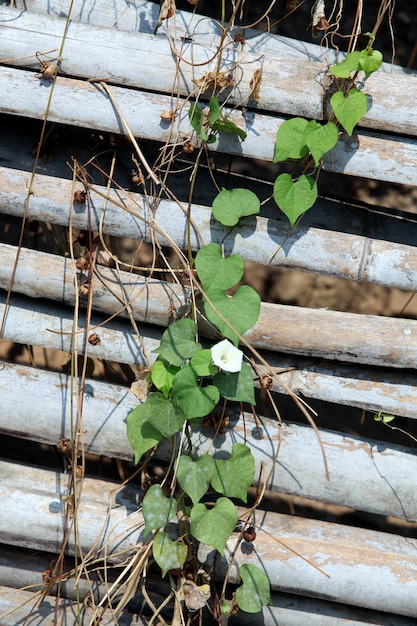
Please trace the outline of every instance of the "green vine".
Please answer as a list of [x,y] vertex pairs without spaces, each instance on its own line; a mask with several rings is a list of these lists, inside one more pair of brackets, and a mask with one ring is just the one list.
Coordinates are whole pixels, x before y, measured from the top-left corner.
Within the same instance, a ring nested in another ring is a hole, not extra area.
[[[318,196],[317,180],[323,161],[324,155],[332,150],[338,142],[341,128],[350,136],[358,122],[367,112],[368,102],[365,94],[354,87],[358,73],[362,70],[366,77],[378,70],[382,62],[382,54],[369,45],[365,50],[350,52],[340,64],[331,66],[329,70],[339,88],[330,98],[331,112],[327,123],[321,124],[314,120],[309,121],[303,118],[293,118],[283,123],[277,131],[273,162],[292,161],[302,169],[301,175],[283,173],[278,176],[274,183],[273,196],[277,205],[286,216],[292,228],[300,216],[313,206]],[[314,162],[313,174],[304,174]]]
[[[136,463],[163,440],[184,431],[188,442],[193,428],[227,401],[243,402],[255,405],[254,381],[251,369],[238,345],[238,335],[244,333],[256,323],[260,309],[260,296],[248,285],[239,286],[232,297],[226,292],[237,285],[243,276],[244,262],[239,254],[224,258],[218,244],[210,243],[200,249],[195,258],[195,268],[202,287],[205,315],[225,338],[209,348],[204,348],[198,340],[198,329],[195,321],[189,318],[177,320],[166,329],[156,350],[157,356],[148,379],[155,389],[127,417],[127,432],[129,441],[134,451]],[[226,543],[238,524],[238,513],[232,498],[247,502],[247,491],[255,477],[255,461],[250,449],[246,444],[235,443],[227,460],[214,458],[208,454],[196,455],[191,451],[180,450],[176,463],[174,480],[170,495],[166,495],[161,485],[152,485],[143,497],[142,510],[145,524],[144,536],[151,535],[153,557],[164,575],[173,571],[189,571],[192,564],[195,578],[200,566],[195,557],[200,543],[211,546],[223,555]],[[256,613],[269,599],[269,581],[265,573],[254,565],[241,565],[240,572],[242,583],[231,602],[221,597],[220,611],[230,612],[232,606]],[[220,192],[215,211],[217,218],[226,225],[237,222],[240,216],[259,212],[259,202],[255,195],[243,189]],[[176,516],[182,531],[179,537],[171,538],[166,526]],[[196,586],[203,608],[210,594],[207,584]],[[208,506],[200,501],[210,495]]]
[[[149,383],[154,387],[145,400],[130,413],[127,420],[127,434],[137,462],[164,440],[171,441],[182,432],[181,441],[190,442],[193,429],[216,411],[223,415],[226,401],[255,404],[254,381],[251,369],[238,345],[240,336],[255,325],[260,311],[260,297],[249,285],[237,286],[243,277],[244,261],[238,254],[225,258],[219,245],[210,242],[199,250],[192,262],[201,286],[205,315],[224,338],[207,349],[199,342],[197,322],[188,318],[177,320],[166,329],[155,352],[157,356],[149,375]],[[191,610],[202,608],[210,597],[210,586],[198,579],[201,564],[196,557],[200,543],[209,545],[223,555],[227,541],[236,528],[239,516],[232,498],[245,502],[255,474],[255,460],[248,445],[234,443],[228,459],[218,459],[209,454],[198,455],[183,445],[178,453],[168,491],[158,484],[151,485],[143,499],[144,536],[152,540],[152,554],[163,575],[180,572],[186,605]],[[313,205],[317,197],[317,179],[325,154],[336,146],[342,129],[351,136],[355,126],[367,110],[367,97],[353,85],[360,69],[368,76],[381,66],[382,55],[369,46],[363,51],[349,53],[341,64],[329,68],[339,88],[330,98],[331,118],[324,124],[297,117],[284,122],[277,131],[273,162],[292,161],[303,170],[299,176],[287,173],[280,174],[274,182],[273,198],[293,227],[300,216]],[[220,610],[227,614],[239,608],[247,612],[256,612],[270,602],[269,581],[263,570],[250,564],[240,566],[241,585],[230,600],[220,597]],[[234,133],[243,141],[247,134],[223,114],[218,99],[213,96],[205,113],[196,101],[189,109],[190,124],[202,142],[213,143],[220,132]],[[227,227],[235,227],[241,218],[259,213],[260,201],[254,193],[246,189],[222,189],[214,200],[212,208],[214,218]],[[186,585],[195,587],[198,606],[187,602]],[[173,537],[167,526],[175,517],[178,522],[178,535]],[[191,580],[185,580],[184,573],[191,571]],[[313,175],[305,172],[314,164]]]

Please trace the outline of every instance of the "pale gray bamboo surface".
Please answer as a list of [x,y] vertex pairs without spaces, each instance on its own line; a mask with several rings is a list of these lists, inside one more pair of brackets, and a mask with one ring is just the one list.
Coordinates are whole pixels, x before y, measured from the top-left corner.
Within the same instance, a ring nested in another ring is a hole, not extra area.
[[[325,167],[330,171],[363,176],[365,171],[368,178],[413,184],[415,180],[412,164],[416,159],[417,147],[415,140],[378,136],[363,131],[359,136],[343,139],[325,160]],[[125,132],[107,96],[99,86],[72,79],[58,78],[48,120],[118,133]],[[112,87],[114,97],[134,135],[163,142],[172,137],[171,124],[159,123],[161,112],[173,107],[170,96],[145,93],[123,87]],[[0,76],[1,108],[9,113],[42,119],[45,113],[49,92],[49,86],[29,72],[5,67]],[[276,131],[282,119],[250,111],[244,120],[238,112],[234,114],[233,121],[247,129],[248,137],[243,143],[236,137],[222,135],[214,147],[223,151],[272,161]],[[300,62],[289,77],[287,68],[282,69],[283,77],[279,83],[291,85],[291,91],[283,98],[284,104],[279,106],[274,104],[275,95],[267,95],[263,108],[275,109],[281,112],[321,118],[321,86],[315,101],[310,92],[320,68],[316,67],[305,70],[304,63]],[[417,82],[412,79],[402,84],[403,77],[398,77],[399,84],[390,91],[390,100],[386,99],[386,83],[381,86],[381,105],[376,94],[372,95],[372,126],[378,125],[382,129],[411,133],[409,124],[411,100],[408,96],[400,106],[399,101],[405,91],[409,93]],[[19,20],[34,22],[32,26],[24,25],[19,48],[19,36],[14,33],[3,38],[8,54],[2,53],[3,58],[33,56],[39,46],[39,33],[56,27],[57,21],[36,14],[14,11],[1,7],[7,34]],[[138,80],[138,63],[133,63],[133,76],[120,75],[119,67],[129,65],[130,54],[125,53],[130,44],[123,42],[119,49],[119,62],[115,49],[105,57],[100,50],[97,63],[83,72],[87,78],[97,78],[97,74],[111,83],[121,83],[128,86],[134,79],[135,87],[143,87]],[[171,85],[158,87],[159,77],[169,68],[167,76],[172,84],[172,54],[164,38],[162,45],[166,48],[161,52],[160,71],[143,72],[139,75],[156,77],[157,85],[146,82],[146,89],[171,93]],[[145,38],[145,49],[140,52],[141,58],[158,54],[159,39],[142,33],[138,39]],[[178,125],[173,136],[178,133],[190,135],[191,131],[186,109],[178,115]],[[79,41],[75,41],[76,64],[79,68],[85,60],[94,59],[93,51],[79,54],[84,45]],[[88,34],[93,27],[75,23],[74,28],[84,30],[86,47],[93,40],[93,47],[98,46],[102,28],[94,39]],[[276,89],[279,67],[271,69],[269,92],[282,94]],[[108,76],[103,76],[103,58],[115,57],[117,70],[108,68]],[[62,19],[59,35],[55,35],[55,42],[44,42],[48,50],[58,47],[65,23]],[[134,39],[134,50],[139,45],[134,34],[120,31],[120,36]],[[244,89],[236,98],[240,101],[247,99],[248,91],[246,86],[246,97]],[[69,64],[67,71],[71,76],[78,76],[76,69]],[[405,120],[406,126],[392,122],[398,117]],[[110,39],[108,34],[104,36],[103,45],[107,46]],[[31,45],[29,32],[34,32],[35,38]],[[307,71],[304,90],[301,77]],[[308,102],[313,102],[313,109],[305,110]],[[158,61],[149,59],[152,66],[158,67]],[[185,102],[179,100],[175,106],[180,106]],[[233,63],[237,62],[232,50]],[[71,58],[70,45],[67,58]],[[251,77],[256,67],[250,70]]]
[[[155,29],[159,11],[158,3],[143,0],[137,0],[128,3],[123,0],[113,0],[110,4],[105,0],[74,0],[71,15],[71,21],[129,31],[153,34]],[[245,29],[245,44],[249,52],[280,58],[299,59],[307,61],[319,61],[333,64],[341,61],[346,55],[342,52],[338,52],[312,42],[287,37],[253,29]],[[177,11],[175,17],[163,23],[158,32],[159,38],[166,37],[168,32],[173,38],[188,35],[195,37],[207,46],[215,47],[219,42],[221,27],[218,21],[198,14],[193,16],[191,11]],[[58,0],[51,5],[43,0],[31,0],[29,12],[59,18],[67,18],[70,6],[68,0]],[[390,74],[395,73],[412,75],[417,73],[386,61],[380,69]],[[14,6],[21,11],[28,11],[26,0],[15,0]]]
[[[240,614],[239,625],[268,626],[329,626],[367,626],[372,619],[373,626],[413,626],[415,622],[414,618],[361,609],[356,607],[346,607],[337,603],[329,603],[322,600],[287,594],[271,592],[271,604],[258,614]],[[9,584],[0,585],[0,619],[2,626],[15,626],[27,616],[28,608],[35,604],[37,596],[32,593],[19,588],[31,584],[35,587],[39,587],[38,581],[41,580],[41,571],[33,572],[27,569],[28,552],[26,551],[11,558],[5,567],[0,566],[0,577],[17,584],[13,587]],[[39,607],[35,607],[31,615],[30,626],[67,626],[77,621],[77,606],[74,599],[60,599],[58,616],[54,616],[56,599],[54,595],[47,595]],[[118,620],[119,626],[146,626],[146,622],[137,615],[126,610]],[[83,608],[81,612],[81,625],[86,626],[90,623],[91,612]],[[115,623],[111,613],[105,611],[101,623],[106,626]],[[83,599],[89,590],[82,579],[79,582],[80,595]],[[64,584],[66,598],[74,598],[69,584]],[[150,585],[154,588],[161,584],[159,580],[152,580]],[[42,555],[37,551],[34,555],[39,561]],[[134,602],[141,602],[141,597],[136,596]],[[25,562],[25,570],[21,564]]]
[[[417,520],[417,506],[414,495],[414,489],[417,458],[411,449],[322,430],[321,435],[329,469],[329,480],[326,480],[324,461],[317,437],[311,427],[284,423],[281,429],[275,420],[260,417],[260,432],[250,414],[239,416],[231,411],[232,428],[216,438],[215,449],[224,453],[230,451],[233,442],[248,443],[255,457],[257,477],[263,463],[264,477],[273,471],[267,485],[268,489],[383,515],[390,514],[409,521]],[[71,407],[72,396],[69,376],[5,362],[0,379],[0,390],[4,409],[0,414],[0,432],[52,445],[62,436],[71,437],[71,418],[77,417]],[[83,413],[84,444],[86,452],[117,458],[132,460],[132,451],[127,439],[125,422],[128,414],[138,403],[138,399],[126,387],[88,379],[85,386]],[[212,441],[212,429],[196,428],[192,439],[195,452],[201,454],[206,453]],[[162,444],[156,456],[168,461],[172,451]],[[275,465],[273,455],[280,443],[280,453]]]
[[[272,583],[274,606],[266,607],[258,623],[267,626],[335,626],[342,623],[410,626],[417,616],[417,540],[362,529],[257,511],[255,522],[328,572],[329,579],[259,530],[253,553],[238,551],[237,562],[262,563]],[[181,13],[152,36],[159,6],[138,0],[134,3],[75,0],[73,19],[63,53],[62,70],[72,77],[58,77],[49,115],[49,120],[122,134],[126,131],[102,87],[85,82],[96,75],[109,80],[114,97],[135,136],[165,142],[171,129],[160,122],[160,111],[171,108],[172,58],[166,32],[177,47],[187,31],[189,14]],[[292,353],[287,357],[268,352],[268,361],[289,388],[305,396],[417,418],[416,375],[391,368],[416,368],[416,322],[263,305],[260,322],[248,337],[259,348]],[[271,467],[273,450],[282,438],[280,454],[268,487],[274,490],[409,520],[417,519],[414,482],[416,458],[411,450],[321,430],[331,477],[327,482],[318,440],[310,428],[286,423],[280,430],[274,420],[261,419],[264,438],[260,438],[248,414],[218,441],[220,451],[228,451],[234,441],[249,441],[258,466]],[[416,291],[417,259],[412,239],[409,245],[351,233],[333,232],[304,224],[286,239],[289,230],[278,221],[248,219],[241,234],[231,234],[226,240],[226,254],[236,252],[258,263],[278,265]],[[326,161],[327,170],[416,185],[417,140],[376,133],[372,130],[415,135],[412,93],[416,75],[385,75],[381,72],[367,81],[363,88],[373,101],[362,125],[370,129],[342,142]],[[234,101],[247,98],[249,77],[263,64],[264,73],[259,107],[272,113],[322,118],[321,88],[316,79],[334,57],[317,46],[261,34],[248,39],[244,49],[229,42],[225,68],[239,61],[241,82]],[[174,313],[182,314],[187,306],[188,290],[143,279],[100,267],[100,273],[113,295],[96,280],[93,301],[108,315],[129,302],[140,324],[141,340],[131,334],[123,319],[98,330],[101,346],[87,346],[90,355],[144,366],[161,333],[148,323],[166,326]],[[69,477],[65,474],[0,461],[0,536],[4,542],[36,549],[59,551],[62,539],[62,515]],[[0,375],[0,432],[54,445],[60,435],[69,434],[70,388],[68,376],[5,363]],[[106,551],[132,551],[141,535],[140,493],[130,486],[117,493],[117,484],[85,478],[79,521],[81,549],[100,549],[100,533],[108,515]],[[131,459],[125,424],[126,415],[139,401],[124,387],[88,379],[85,386],[84,409],[85,443],[90,452]],[[48,3],[32,0],[29,13],[23,0],[16,0],[17,10],[0,6],[0,60],[59,47],[68,2]],[[21,250],[14,287],[35,298],[52,297],[73,306],[75,296],[74,273],[70,261]],[[35,339],[56,349],[70,349],[71,316],[66,308],[45,310],[22,299],[11,305],[4,336],[21,343]],[[24,67],[37,68],[33,60],[18,62],[19,68],[0,67],[0,111],[42,120],[51,86]],[[233,119],[249,132],[245,143],[222,136],[215,150],[271,161],[275,136],[281,118],[260,113],[254,108],[243,118],[235,112]],[[72,195],[70,182],[37,176],[29,204],[29,217],[67,225]],[[132,216],[109,203],[103,223],[103,232],[149,240],[149,228],[139,219],[149,211],[138,194],[116,194],[133,212]],[[0,171],[0,208],[7,214],[21,216],[26,197],[28,175],[12,169]],[[177,245],[184,246],[184,215],[182,206],[163,200],[158,207],[159,241],[164,243],[163,230],[172,234]],[[219,26],[212,20],[196,18],[193,24],[193,60],[205,61],[219,40]],[[206,207],[196,207],[194,216],[204,240],[222,240],[224,232],[209,223],[210,213]],[[2,587],[0,593],[0,624],[11,625],[28,616],[24,607],[6,622],[1,613],[18,600],[18,592]],[[15,251],[5,245],[0,252],[1,287],[7,288]],[[369,369],[302,359],[293,353],[390,367]],[[193,73],[185,66],[181,91],[183,97],[193,89],[192,81],[210,68],[204,65]],[[32,618],[32,624],[55,624],[48,609],[55,601],[47,596],[42,613]],[[192,439],[196,450],[203,453],[211,442],[203,428]],[[104,202],[92,192],[93,224],[97,230]],[[175,131],[190,135],[186,104],[176,123]],[[74,225],[85,229],[86,215],[80,207],[73,215]],[[69,606],[63,624],[74,618],[74,607]],[[285,594],[301,594],[325,599],[293,598]],[[193,249],[202,243],[196,230],[193,234]],[[80,332],[78,347],[83,352],[85,337]],[[288,392],[274,382],[275,391]],[[147,307],[141,302],[146,289]],[[222,577],[222,563],[216,573]]]
[[[417,363],[417,321],[384,317],[262,303],[260,316],[256,325],[244,335],[255,348],[353,363],[401,368],[415,368]],[[191,304],[189,289],[176,284],[152,279],[148,281],[140,275],[98,266],[91,280],[91,304],[93,309],[110,315],[119,313],[123,317],[133,316],[136,320],[166,327],[171,321],[185,314]],[[5,244],[0,247],[0,287],[7,290],[13,276],[13,291],[32,297],[49,299],[73,305],[77,302],[76,278],[83,281],[87,274],[78,272],[70,259],[23,248],[17,257],[17,248]],[[202,334],[217,336],[212,327],[202,324]],[[65,333],[70,337],[71,323],[67,322]],[[49,337],[47,331],[41,345],[48,344]],[[81,302],[85,307],[88,303],[88,298],[81,296]],[[17,258],[17,265],[13,275],[13,269]],[[23,320],[24,311],[18,316]],[[34,331],[33,325],[26,332]],[[36,331],[33,336],[36,342]]]
[[[280,266],[362,282],[366,282],[413,291],[417,291],[417,252],[415,246],[398,243],[402,236],[410,241],[410,233],[417,228],[415,223],[404,221],[401,228],[397,220],[376,221],[381,224],[373,236],[372,228],[361,235],[361,222],[357,220],[356,231],[339,232],[312,225],[307,220],[290,232],[286,222],[278,220],[252,217],[241,220],[238,230],[232,229],[228,235],[221,224],[212,221],[211,209],[201,205],[192,205],[191,247],[195,250],[202,245],[211,241],[224,244],[225,255],[239,254],[249,261],[273,267]],[[87,205],[74,205],[71,215],[72,200],[74,191],[71,181],[43,175],[36,175],[32,184],[33,192],[27,204],[28,173],[11,168],[0,168],[0,208],[2,212],[21,217],[27,208],[27,217],[67,226],[71,218],[74,228],[86,228],[89,219],[94,232],[102,228],[104,233],[152,242],[152,225],[156,240],[163,245],[169,245],[168,236],[180,249],[187,247],[187,229],[186,206],[161,199],[154,214],[144,196],[139,194],[113,190],[107,193],[103,187],[96,186],[99,193],[91,192],[91,211],[87,212]],[[390,241],[391,225],[395,236],[395,242]],[[386,233],[387,240],[380,238]],[[100,194],[105,194],[106,202]]]
[[[35,606],[28,622],[32,626],[65,626],[76,624],[87,626],[91,624],[90,620],[92,611],[84,606],[78,604],[74,601],[58,600],[58,610],[56,614],[56,598],[47,594],[39,606]],[[16,589],[6,586],[0,586],[0,625],[5,626],[15,626],[19,624],[23,624],[28,617],[29,610],[39,597],[34,595],[31,591]],[[127,613],[119,618],[117,624],[121,626],[129,626],[134,624],[138,626],[146,626],[146,622],[131,613]],[[104,626],[109,626],[115,623],[111,610],[105,610],[100,623]]]
[[[198,35],[194,34],[196,45],[185,45],[179,36],[170,39],[145,33],[129,32],[72,22],[67,31],[61,70],[63,74],[79,78],[104,77],[109,83],[171,94],[177,59],[172,53],[172,46],[185,61],[181,66],[179,93],[186,97],[197,90],[193,81],[207,71],[216,70],[217,58],[213,59],[213,51],[217,42],[211,41],[209,46],[199,44]],[[238,84],[228,101],[237,104],[248,101],[251,91],[249,84],[255,70],[263,66],[261,94],[258,106],[265,110],[322,120],[324,90],[320,81],[325,79],[327,64],[268,55],[268,45],[263,41],[256,47],[252,39],[250,52],[229,38],[221,67],[223,71],[232,71]],[[0,43],[0,59],[18,59],[10,63],[21,67],[38,68],[39,62],[34,55],[36,51],[59,50],[66,20],[0,6],[0,22],[3,21],[3,31]],[[363,86],[371,104],[370,110],[360,122],[362,127],[413,135],[417,134],[417,127],[413,121],[413,102],[408,95],[416,79],[413,75],[386,75],[381,72],[369,78]],[[142,71],[149,64],[153,72]]]
[[[301,393],[306,397],[364,409],[370,411],[382,411],[412,418],[417,418],[417,382],[414,374],[382,368],[371,370],[339,363],[321,362],[292,355],[285,356],[270,352],[264,353],[272,370],[277,374],[273,387],[276,392],[287,394],[289,389],[295,393]],[[143,369],[156,358],[153,351],[159,344],[162,329],[146,325],[139,325],[140,337],[133,333],[129,322],[113,321],[95,328],[95,323],[102,323],[104,318],[92,318],[89,332],[85,333],[85,317],[80,316],[76,345],[72,342],[73,311],[37,300],[21,298],[15,293],[7,317],[4,330],[4,338],[14,342],[70,352],[75,346],[80,353],[84,353],[87,344],[88,356],[129,364]],[[94,345],[85,342],[94,331],[100,337],[100,344]],[[4,315],[4,294],[0,306],[0,316]],[[261,366],[260,371],[268,372]]]
[[[414,165],[417,159],[417,141],[406,137],[397,138],[362,131],[357,135],[341,139],[338,144],[325,159],[325,170],[360,176],[396,183],[414,184],[416,180]],[[52,102],[48,114],[48,121],[72,125],[121,134],[125,133],[123,125],[107,95],[101,86],[77,79],[57,77]],[[171,125],[160,121],[161,112],[172,109],[171,97],[119,87],[111,87],[113,97],[133,135],[137,137],[163,142],[173,139]],[[4,67],[0,75],[1,111],[28,118],[43,119],[47,107],[50,85],[40,81],[31,71]],[[284,119],[249,111],[246,122],[239,112],[231,114],[230,119],[248,132],[247,137],[243,143],[235,136],[222,133],[219,139],[210,148],[231,154],[271,161],[273,157],[276,133]],[[187,106],[183,110],[175,135],[184,138],[192,135]]]
[[[417,540],[353,527],[258,511],[255,516],[256,522],[261,526],[252,550],[238,550],[235,557],[236,566],[246,563],[262,564],[271,582],[272,589],[287,592],[297,592],[354,606],[389,612],[410,617],[417,617]],[[1,461],[0,468],[3,479],[0,486],[3,513],[0,519],[0,531],[7,542],[35,549],[59,551],[62,537],[62,511],[69,477],[61,473]],[[82,498],[77,518],[79,528],[78,541],[84,555],[91,550],[90,555],[104,554],[113,561],[120,561],[142,541],[142,516],[137,510],[141,495],[134,487],[126,487],[118,491],[116,484],[85,478],[83,484]],[[275,537],[300,553],[321,568],[327,576],[277,542]],[[222,577],[224,565],[223,559],[217,559],[215,573]],[[215,555],[201,547],[201,557],[210,562]],[[236,568],[232,567],[230,580],[236,582]],[[227,546],[230,550],[234,548],[236,538],[232,537]],[[69,551],[74,551],[73,542],[70,538]]]
[[[374,611],[364,610],[354,607],[347,608],[337,603],[330,603],[317,599],[313,599],[273,592],[271,595],[272,603],[259,614],[242,614],[239,618],[239,625],[266,626],[322,626],[367,626],[370,622],[375,626],[413,626],[415,622],[414,618],[407,617]],[[28,612],[28,607],[35,603],[35,599],[30,591],[26,591],[8,586],[0,586],[0,618],[2,626],[14,626],[26,617]],[[73,623],[78,619],[77,606],[73,600],[60,600],[59,605],[59,614],[55,616],[55,597],[47,595],[39,608],[35,608],[31,616],[30,626],[66,626]],[[147,622],[143,621],[140,617],[126,610],[118,620],[119,626],[146,626]],[[115,623],[110,611],[105,611],[101,623],[105,626]],[[90,614],[84,607],[81,612],[81,625],[86,626],[90,623]],[[5,618],[4,614],[12,609],[16,609]],[[15,569],[21,563],[16,562]],[[21,608],[15,608],[24,603]]]

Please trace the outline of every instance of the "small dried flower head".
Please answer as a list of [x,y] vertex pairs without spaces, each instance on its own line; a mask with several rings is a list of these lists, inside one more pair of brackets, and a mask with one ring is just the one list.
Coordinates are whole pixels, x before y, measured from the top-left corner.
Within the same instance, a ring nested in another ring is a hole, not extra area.
[[273,381],[272,377],[267,374],[266,374],[261,377],[260,382],[262,389],[266,389],[267,390],[271,389],[273,385]]
[[139,170],[133,169],[131,173],[131,180],[132,184],[137,185],[143,184],[145,181],[144,177],[141,171]]
[[190,141],[186,141],[183,145],[183,151],[188,154],[192,154],[194,152],[195,148],[194,144]]
[[253,526],[249,526],[243,533],[243,539],[248,542],[252,542],[255,541],[256,537],[256,532],[254,527]]
[[174,119],[176,114],[175,115],[175,111],[171,110],[166,110],[161,113],[161,119],[168,122]]
[[90,265],[87,259],[83,257],[79,257],[78,259],[77,257],[75,264],[76,264],[76,268],[79,270],[85,271],[89,269]]
[[242,367],[243,354],[241,350],[237,349],[229,340],[225,339],[212,347],[211,352],[213,363],[222,370],[226,372],[239,372]]
[[88,338],[88,342],[93,346],[100,345],[101,341],[100,336],[96,333],[91,333]]
[[56,72],[57,68],[56,66],[51,63],[46,61],[42,61],[41,63],[40,72],[42,77],[47,78],[53,78]]
[[74,193],[74,202],[80,204],[84,204],[86,200],[87,194],[88,193],[84,190],[76,190]]

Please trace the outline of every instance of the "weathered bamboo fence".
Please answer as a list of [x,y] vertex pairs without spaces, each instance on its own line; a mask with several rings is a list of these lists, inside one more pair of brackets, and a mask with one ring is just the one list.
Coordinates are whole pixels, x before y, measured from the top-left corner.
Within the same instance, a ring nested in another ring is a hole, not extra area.
[[[178,107],[194,88],[192,81],[210,68],[194,66],[208,61],[219,40],[219,24],[196,16],[190,29],[188,13],[177,13],[173,41],[163,27],[154,35],[158,6],[141,0],[131,4],[75,1],[48,115],[49,121],[123,136],[127,132],[122,117],[138,140],[168,141],[171,126],[160,121],[160,113],[172,107],[171,91],[176,61],[172,46],[182,45],[182,56],[195,64],[183,66]],[[253,554],[238,553],[236,562],[261,562],[271,581],[273,603],[261,615],[238,618],[240,624],[335,626],[342,623],[411,626],[417,617],[417,540],[396,534],[258,510],[256,521],[262,525]],[[161,199],[152,215],[142,194],[93,186],[90,211],[73,203],[74,183],[53,164],[42,163],[28,190],[32,161],[15,132],[19,118],[42,120],[51,94],[51,84],[35,77],[39,64],[34,53],[50,51],[56,59],[66,27],[64,7],[33,0],[28,11],[21,0],[12,8],[0,5],[0,113],[10,117],[10,138],[0,149],[0,212],[8,219],[24,217],[53,225],[93,230],[108,236],[186,247],[186,213],[180,201]],[[354,314],[263,303],[258,324],[245,336],[281,377],[272,390],[375,412],[382,411],[409,418],[417,418],[417,320]],[[243,221],[242,227],[228,235],[211,223],[209,206],[193,205],[192,249],[210,241],[223,243],[227,254],[237,253],[258,265],[289,268],[409,291],[417,291],[417,226],[414,217],[388,211],[366,219],[364,211],[322,198],[289,237],[286,222],[265,217]],[[308,426],[263,418],[261,439],[250,414],[232,416],[232,427],[220,438],[221,450],[228,451],[236,440],[250,443],[258,466],[271,467],[278,444],[280,453],[267,485],[267,490],[409,522],[417,522],[416,485],[417,458],[412,448],[349,435],[341,422],[339,432],[320,430],[329,470],[328,480],[316,433]],[[51,558],[60,551],[64,532],[62,520],[68,477],[63,473],[28,463],[10,461],[5,453],[0,465],[0,625],[24,624]],[[244,52],[229,42],[223,64],[240,64],[241,82],[229,105],[247,100],[249,80],[266,55],[260,105],[232,118],[249,133],[245,143],[225,136],[210,148],[218,152],[271,161],[276,130],[287,114],[323,119],[323,90],[318,80],[335,56],[312,45],[260,33],[248,39]],[[4,340],[66,352],[71,350],[77,271],[71,259],[5,243],[0,244],[0,312]],[[78,351],[95,358],[144,367],[168,323],[186,312],[189,298],[187,287],[97,265],[91,288],[94,295],[91,328],[101,324],[109,315],[116,317],[99,328],[100,344],[87,344],[85,333],[79,332]],[[372,94],[372,104],[356,135],[338,146],[324,165],[330,171],[416,186],[417,128],[415,121],[415,75],[386,67],[366,82],[366,92]],[[60,436],[68,436],[74,394],[69,375],[8,361],[0,369],[0,432],[20,439],[54,446]],[[118,563],[141,541],[140,489],[92,477],[85,479],[78,521],[78,542],[83,552]],[[84,391],[83,421],[85,452],[115,459],[132,459],[124,422],[137,401],[135,396],[123,386],[87,378]],[[55,616],[55,586],[30,615],[30,624],[79,623],[72,581],[66,582]],[[204,428],[194,433],[194,449],[205,452],[210,442]],[[186,113],[181,112],[177,131],[187,137],[191,131]],[[274,536],[325,571],[327,576],[270,537]],[[124,611],[118,624],[147,623]],[[199,46],[178,43],[191,32]],[[100,83],[88,81],[99,78],[110,86],[113,102]],[[91,612],[84,605],[81,623],[90,624]],[[139,324],[141,340],[131,330],[130,317]],[[111,612],[104,614],[102,623],[114,623]],[[96,597],[103,595],[103,585],[97,580]],[[166,461],[169,452],[161,448],[159,458]],[[220,579],[225,563],[215,565]],[[5,296],[11,284],[13,293],[10,303]],[[230,582],[237,582],[235,569]]]

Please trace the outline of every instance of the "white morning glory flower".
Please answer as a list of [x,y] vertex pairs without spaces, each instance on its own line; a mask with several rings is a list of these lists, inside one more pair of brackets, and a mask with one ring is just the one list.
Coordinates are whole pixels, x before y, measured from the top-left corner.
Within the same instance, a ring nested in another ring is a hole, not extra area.
[[228,372],[237,372],[241,371],[243,356],[243,352],[235,347],[231,342],[226,339],[218,343],[211,348],[211,352],[213,363],[222,370]]

